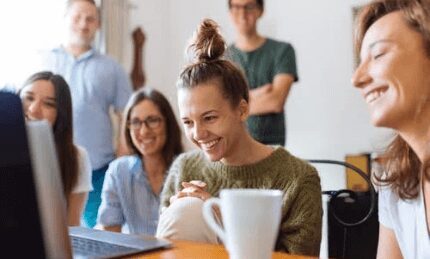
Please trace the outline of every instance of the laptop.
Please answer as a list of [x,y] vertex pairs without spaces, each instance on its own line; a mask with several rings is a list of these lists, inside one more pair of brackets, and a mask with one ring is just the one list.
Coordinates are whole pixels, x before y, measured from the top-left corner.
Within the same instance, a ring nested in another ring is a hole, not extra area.
[[1,255],[7,258],[113,258],[171,247],[171,241],[144,236],[117,233],[81,227],[67,227],[66,201],[62,191],[58,162],[56,157],[54,141],[50,125],[44,121],[37,121],[25,123],[20,99],[16,94],[0,92],[0,211],[1,215],[0,226],[1,233],[6,235],[7,239],[2,247]]

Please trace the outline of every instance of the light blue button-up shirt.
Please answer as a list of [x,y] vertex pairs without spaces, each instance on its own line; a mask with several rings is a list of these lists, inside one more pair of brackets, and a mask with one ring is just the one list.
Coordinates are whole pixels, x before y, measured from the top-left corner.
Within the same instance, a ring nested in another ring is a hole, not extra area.
[[131,85],[127,75],[123,69],[115,60],[92,49],[88,51],[76,58],[61,47],[53,50],[48,54],[44,63],[44,69],[48,69],[54,73],[62,75],[68,83],[71,91],[73,108],[74,140],[76,144],[84,147],[87,151],[90,158],[92,169],[95,170],[104,166],[114,159],[115,155],[113,144],[113,130],[111,120],[109,113],[109,109],[112,105],[116,111],[121,111],[125,106],[132,91]]
[[159,195],[153,192],[145,171],[143,170],[142,161],[138,155],[121,157],[111,162],[106,174],[102,192],[102,202],[98,212],[98,216],[97,223],[107,226],[119,225],[128,227],[129,233],[155,235],[158,223],[160,199]]

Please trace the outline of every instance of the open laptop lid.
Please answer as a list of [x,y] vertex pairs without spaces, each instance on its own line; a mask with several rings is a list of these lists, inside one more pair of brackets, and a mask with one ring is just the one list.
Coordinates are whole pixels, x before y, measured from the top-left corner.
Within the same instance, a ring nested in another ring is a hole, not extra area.
[[44,246],[35,188],[25,126],[24,118],[22,110],[21,100],[14,94],[6,92],[0,92],[0,211],[1,215],[0,226],[0,232],[3,237],[2,249],[1,254],[7,258],[22,258],[31,256],[34,258],[45,258]]
[[28,138],[24,119],[20,97],[12,93],[0,92],[0,211],[1,215],[0,226],[0,232],[3,236],[3,240],[1,252],[5,258],[71,258],[71,250],[68,241],[65,212],[65,206],[58,169],[50,126],[45,122],[32,122],[28,124]]
[[68,235],[67,220],[67,214],[66,201],[63,193],[60,173],[51,126],[45,121],[31,121],[27,123],[27,130],[30,154],[32,164],[34,179],[34,184],[36,188],[37,200],[39,207],[39,212],[45,246],[45,250],[47,258],[72,258],[71,246]]

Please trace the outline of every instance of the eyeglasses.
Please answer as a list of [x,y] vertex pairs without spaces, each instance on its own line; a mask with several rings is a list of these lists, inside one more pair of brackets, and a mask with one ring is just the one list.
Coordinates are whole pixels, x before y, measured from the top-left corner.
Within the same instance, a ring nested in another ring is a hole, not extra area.
[[246,12],[251,12],[258,8],[258,5],[255,3],[249,3],[244,5],[234,4],[230,4],[229,7],[232,12],[238,12],[242,9]]
[[128,122],[127,124],[129,129],[132,130],[140,130],[143,124],[145,124],[146,127],[150,129],[154,129],[158,128],[161,124],[162,118],[157,116],[150,116],[142,120],[136,118],[129,121]]

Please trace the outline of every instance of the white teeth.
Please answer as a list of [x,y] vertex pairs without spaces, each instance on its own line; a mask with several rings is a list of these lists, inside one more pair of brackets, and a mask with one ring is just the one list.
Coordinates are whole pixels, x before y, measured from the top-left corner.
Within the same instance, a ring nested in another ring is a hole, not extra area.
[[365,99],[368,104],[371,103],[383,95],[383,92],[379,90],[375,90],[377,91],[374,91],[368,94]]
[[209,142],[204,143],[202,142],[200,143],[203,149],[205,150],[209,150],[214,147],[215,144],[218,143],[219,139],[218,140],[214,140]]
[[141,141],[143,142],[141,143],[146,144],[151,143],[155,140],[153,139],[145,139]]

